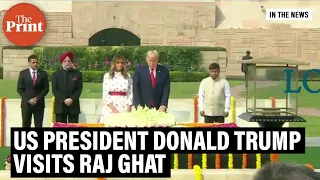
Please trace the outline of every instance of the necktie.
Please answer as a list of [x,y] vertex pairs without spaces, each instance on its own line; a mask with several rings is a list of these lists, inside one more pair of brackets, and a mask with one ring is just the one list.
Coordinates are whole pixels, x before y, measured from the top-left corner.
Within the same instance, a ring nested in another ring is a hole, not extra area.
[[151,74],[152,87],[155,88],[156,82],[155,76],[154,73],[154,69],[151,69],[150,76]]
[[[151,69],[150,73],[152,85],[153,89],[154,89],[156,85],[156,81],[154,71],[154,69]],[[155,106],[155,103],[153,99],[152,102],[152,106]]]
[[34,87],[36,84],[37,77],[36,72],[37,71],[33,71],[33,78],[32,76],[33,82]]

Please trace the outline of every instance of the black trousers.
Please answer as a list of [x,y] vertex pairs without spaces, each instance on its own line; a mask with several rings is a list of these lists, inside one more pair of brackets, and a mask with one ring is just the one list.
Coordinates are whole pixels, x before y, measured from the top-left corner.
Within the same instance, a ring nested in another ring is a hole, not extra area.
[[225,121],[225,120],[224,116],[204,116],[204,119],[205,123],[224,123]]
[[34,119],[34,123],[35,127],[39,128],[43,127],[44,109],[43,107],[33,106],[28,105],[27,107],[23,107],[21,108],[22,120],[22,127],[27,128],[31,127],[31,123],[32,115]]
[[67,123],[79,123],[79,114],[56,114],[56,122]]

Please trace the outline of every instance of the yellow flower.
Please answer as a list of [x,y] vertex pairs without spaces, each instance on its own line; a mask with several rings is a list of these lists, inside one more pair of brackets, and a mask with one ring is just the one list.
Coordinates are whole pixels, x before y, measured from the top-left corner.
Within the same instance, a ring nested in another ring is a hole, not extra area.
[[178,169],[179,168],[179,164],[178,160],[179,162],[178,154],[174,154],[174,163],[173,161],[174,165],[174,169]]
[[202,173],[201,169],[199,165],[195,165],[193,168],[195,173],[196,179],[197,180],[202,180]]
[[202,154],[202,169],[207,169],[207,154],[203,153],[205,154]]
[[229,169],[233,169],[233,154],[228,154],[228,167]]
[[259,169],[261,168],[261,154],[256,154],[256,168]]

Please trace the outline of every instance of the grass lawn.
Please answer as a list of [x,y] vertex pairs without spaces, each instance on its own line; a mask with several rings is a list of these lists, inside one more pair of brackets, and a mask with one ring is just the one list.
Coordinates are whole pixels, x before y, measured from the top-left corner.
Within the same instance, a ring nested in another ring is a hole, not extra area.
[[[301,86],[301,91],[298,95],[298,99],[299,107],[303,107],[318,108],[320,109],[320,98],[319,93],[315,94],[312,94],[308,92],[303,88],[302,83],[303,82],[299,82],[299,86]],[[286,95],[287,94],[283,92],[286,88],[285,82],[282,81],[279,85],[271,87],[263,88],[257,88],[257,92],[259,92],[259,96],[256,98],[261,99],[267,99],[272,96],[276,98],[277,99],[285,99]],[[311,81],[313,82],[308,82],[309,85],[312,90],[316,90],[320,88],[320,81]],[[244,97],[245,97],[245,93],[240,94]],[[254,94],[250,92],[249,90],[249,94]],[[296,88],[292,88],[293,91]],[[295,97],[294,94],[293,97]]]
[[318,155],[319,157],[320,147],[306,147],[306,151],[305,154],[281,154],[279,157],[279,161],[284,162],[290,162],[302,164],[312,164],[316,169],[320,169],[320,161],[318,157],[317,159]]
[[[171,89],[170,98],[173,99],[192,99],[194,95],[198,93],[198,90],[200,82],[172,82],[171,85]],[[0,80],[0,97],[6,96],[8,98],[15,99],[19,99],[20,97],[16,91],[16,86],[17,82],[14,80]],[[88,99],[101,98],[102,87],[102,83],[84,83],[84,88],[82,93],[81,98]],[[231,87],[243,84],[243,81],[230,81],[230,83]],[[51,98],[52,96],[51,89],[50,87],[50,91],[46,98]]]
[[[306,147],[306,153],[304,154],[282,154],[279,156],[279,160],[282,162],[292,162],[302,164],[312,164],[315,168],[320,169],[320,162],[318,158],[317,158],[320,151],[320,147]],[[6,157],[9,155],[10,151],[10,147],[0,147],[0,166],[0,170],[4,170],[4,165]],[[3,164],[2,166],[1,164],[2,162]]]
[[306,129],[306,137],[320,137],[320,133],[319,129],[320,125],[320,114],[319,117],[311,116],[303,116],[306,120],[308,122],[292,122],[290,123],[290,127],[305,127]]

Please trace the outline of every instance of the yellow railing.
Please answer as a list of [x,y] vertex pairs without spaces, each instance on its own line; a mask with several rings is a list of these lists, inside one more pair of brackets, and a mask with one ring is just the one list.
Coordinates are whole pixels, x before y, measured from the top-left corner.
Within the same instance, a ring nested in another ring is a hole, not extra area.
[[235,123],[236,121],[236,104],[235,99],[232,95],[231,100],[231,106],[230,113],[231,119],[231,123]]

